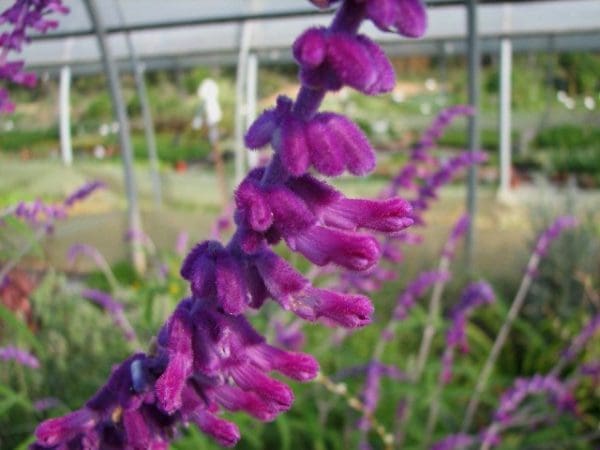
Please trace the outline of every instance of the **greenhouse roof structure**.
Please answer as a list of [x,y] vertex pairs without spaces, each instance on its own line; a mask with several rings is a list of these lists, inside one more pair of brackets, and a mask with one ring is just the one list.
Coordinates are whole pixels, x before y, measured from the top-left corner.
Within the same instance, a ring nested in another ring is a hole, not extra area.
[[[104,0],[97,3],[104,21],[115,58],[119,61],[127,61],[128,57],[125,32],[129,33],[138,56],[149,68],[181,67],[203,63],[214,64],[230,64],[236,62],[242,36],[246,33],[250,49],[259,55],[262,62],[288,61],[291,57],[289,48],[296,36],[308,26],[326,23],[330,13],[319,11],[303,0],[179,0],[171,2],[160,0]],[[600,2],[596,0],[573,0],[562,2],[548,1],[479,1],[479,32],[484,52],[495,51],[499,37],[512,37],[515,50],[600,50]],[[69,5],[72,13],[62,19],[58,31],[35,37],[35,45],[27,46],[24,55],[30,67],[40,69],[50,69],[68,65],[78,71],[93,72],[101,70],[100,55],[92,27],[82,1],[71,1]],[[430,0],[430,22],[429,31],[424,39],[413,41],[373,30],[368,31],[392,53],[403,54],[462,53],[467,32],[465,2],[458,0]],[[118,1],[122,15],[116,7]],[[0,6],[8,1],[0,0]]]

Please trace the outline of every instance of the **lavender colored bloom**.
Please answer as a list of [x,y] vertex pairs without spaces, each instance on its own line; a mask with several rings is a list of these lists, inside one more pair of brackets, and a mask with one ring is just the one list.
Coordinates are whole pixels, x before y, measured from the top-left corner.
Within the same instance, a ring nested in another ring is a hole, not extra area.
[[396,307],[393,314],[394,318],[398,320],[402,320],[406,318],[410,310],[415,304],[417,299],[424,294],[429,287],[438,282],[445,282],[451,277],[448,271],[427,271],[419,274],[406,288],[402,294],[398,297]]
[[428,176],[418,190],[418,197],[410,202],[413,207],[413,213],[412,217],[416,224],[423,224],[424,222],[421,216],[422,212],[428,209],[430,200],[437,198],[437,191],[451,180],[461,170],[472,165],[481,163],[487,160],[487,155],[482,152],[464,152],[459,155],[448,160],[435,172]]
[[495,420],[501,423],[507,423],[511,418],[526,398],[531,395],[546,394],[551,402],[560,410],[565,411],[575,412],[576,408],[575,400],[568,387],[557,378],[551,375],[537,375],[528,379],[520,378],[515,381],[512,387],[505,392],[501,397],[499,406],[496,411],[494,416]]
[[[49,30],[55,28],[59,24],[54,20],[48,20],[47,16],[52,13],[66,14],[69,10],[63,5],[61,0],[16,0],[12,5],[0,14],[0,25],[7,25],[7,29],[0,34],[0,78],[10,82],[28,87],[36,86],[36,74],[24,72],[24,61],[7,61],[10,52],[21,52],[24,43],[29,42],[29,33],[31,28],[40,33],[45,33]],[[10,100],[7,92],[3,87],[0,91],[0,113],[10,113],[14,111],[14,105]]]
[[83,185],[70,194],[64,201],[64,205],[68,207],[72,207],[76,203],[85,199],[91,195],[91,194],[100,189],[106,188],[106,184],[101,181],[93,181]]
[[560,216],[553,223],[539,238],[534,251],[539,257],[543,257],[547,252],[552,242],[558,238],[563,231],[574,228],[578,225],[578,220],[572,216]]
[[455,224],[452,230],[448,239],[445,244],[443,249],[442,254],[446,259],[451,260],[453,259],[456,251],[459,240],[464,236],[469,229],[471,225],[471,217],[467,214],[463,214],[458,220]]
[[570,346],[563,352],[563,357],[569,360],[573,359],[583,348],[587,343],[600,329],[600,313],[591,319],[588,323],[581,331],[571,342]]
[[136,333],[124,314],[124,310],[123,305],[118,302],[107,293],[93,289],[84,289],[81,293],[82,297],[97,304],[109,314],[115,323],[123,332],[127,341],[136,341]]
[[38,359],[33,355],[24,350],[18,348],[13,346],[9,346],[5,347],[0,347],[0,361],[8,361],[12,360],[21,365],[24,366],[36,369],[40,367]]
[[466,329],[467,319],[470,311],[478,306],[492,303],[495,299],[493,291],[490,285],[485,282],[476,282],[468,285],[462,293],[460,301],[452,311],[451,314],[452,323],[446,334],[446,347],[442,357],[442,370],[439,376],[444,384],[450,383],[452,376],[452,368],[455,349],[458,348],[463,352],[468,352],[468,344],[466,338]]
[[100,252],[96,248],[92,246],[87,244],[78,243],[71,246],[68,251],[67,255],[67,259],[70,265],[74,265],[80,255],[84,255],[91,259],[97,266],[102,267],[106,264],[104,259]]
[[474,110],[472,106],[468,105],[454,105],[442,110],[436,117],[430,126],[422,135],[420,139],[411,149],[411,153],[410,157],[411,161],[428,162],[433,162],[433,158],[429,155],[428,151],[435,146],[442,135],[453,122],[457,118],[474,114]]
[[458,450],[462,449],[467,448],[472,445],[476,441],[472,436],[462,433],[458,433],[460,434],[451,435],[437,442],[430,447],[430,450]]

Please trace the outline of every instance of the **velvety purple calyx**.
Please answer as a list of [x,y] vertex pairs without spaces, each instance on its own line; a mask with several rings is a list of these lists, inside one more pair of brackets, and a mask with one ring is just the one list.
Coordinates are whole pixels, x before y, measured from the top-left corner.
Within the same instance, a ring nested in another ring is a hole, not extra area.
[[308,30],[297,39],[293,47],[293,55],[301,67],[300,76],[303,85],[315,89],[337,91],[345,85],[351,87],[368,95],[373,95],[391,91],[395,84],[394,71],[389,61],[379,46],[365,36],[342,31],[334,32],[325,28],[313,28]]
[[392,31],[408,37],[416,38],[421,36],[425,33],[427,26],[427,17],[425,5],[422,0],[366,0],[366,16],[379,28],[384,31]]
[[250,128],[246,136],[246,144],[251,148],[259,148],[271,143],[279,155],[283,167],[291,176],[302,176],[311,164],[322,175],[338,176],[345,170],[355,175],[363,175],[371,171],[375,164],[375,154],[365,135],[353,122],[341,115],[332,113],[319,113],[309,119],[300,118],[292,109],[291,100],[281,96],[275,109],[265,111]]

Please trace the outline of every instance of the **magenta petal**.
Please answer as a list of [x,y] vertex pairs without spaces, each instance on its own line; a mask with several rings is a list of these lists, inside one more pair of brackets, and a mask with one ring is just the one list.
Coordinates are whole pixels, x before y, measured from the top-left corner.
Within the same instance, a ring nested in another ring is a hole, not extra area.
[[314,308],[317,317],[324,317],[338,324],[348,328],[362,327],[370,323],[374,309],[372,304],[368,298],[360,295],[342,294],[334,291],[319,289],[313,289],[308,291],[307,296],[314,298],[315,304]]
[[370,200],[341,198],[329,207],[323,210],[322,218],[325,224],[345,229],[367,228],[387,233],[400,231],[411,225],[413,221],[409,216],[412,209],[408,202],[399,198],[395,198],[384,200]]
[[275,370],[293,379],[300,381],[305,381],[313,379],[317,374],[319,367],[318,362],[311,355],[300,353],[287,352],[264,343],[247,348],[246,353],[252,360],[255,365],[266,371]]
[[342,149],[348,171],[355,175],[364,175],[371,171],[375,165],[375,154],[366,137],[362,131],[352,122],[343,116],[331,113],[326,113],[328,126],[330,130],[331,135]]
[[306,172],[309,164],[309,152],[304,129],[305,125],[302,121],[292,115],[288,115],[282,121],[280,132],[281,132],[280,141],[278,149],[281,159],[283,165],[290,174],[294,176],[299,176]]
[[140,412],[136,410],[126,411],[123,414],[123,423],[127,437],[127,441],[131,448],[149,448],[154,438],[144,418]]
[[266,375],[256,367],[247,364],[245,365],[239,365],[230,369],[231,375],[237,386],[246,391],[252,391],[269,402],[275,404],[275,408],[282,410],[286,410],[290,408],[293,402],[294,397],[290,388],[285,384]]
[[377,27],[384,31],[391,31],[392,28],[400,12],[400,4],[401,0],[368,0],[366,6],[366,14],[374,23]]
[[323,28],[311,28],[303,33],[294,43],[293,48],[293,56],[300,65],[312,68],[319,66],[324,61],[327,54],[327,49],[326,30]]
[[96,422],[96,415],[90,410],[85,408],[73,412],[61,417],[46,420],[39,425],[35,431],[35,435],[38,442],[47,447],[52,447],[66,442],[74,438],[78,435],[87,431],[94,427]]
[[192,349],[193,332],[193,328],[189,318],[188,312],[180,307],[171,318],[168,328],[168,355],[169,359],[167,367],[163,373],[157,380],[155,386],[155,391],[158,403],[164,411],[170,414],[181,407],[182,397],[181,395],[187,379],[191,375],[194,357]]
[[214,390],[214,398],[226,409],[233,412],[240,411],[244,411],[256,418],[263,421],[271,421],[283,410],[279,410],[255,393],[250,391],[244,391],[240,388],[229,386],[222,386]]
[[341,148],[337,145],[333,136],[330,132],[325,121],[319,120],[321,115],[317,115],[309,124],[306,131],[310,154],[312,164],[317,171],[327,176],[337,176],[342,174],[344,170],[344,156],[341,152]]
[[214,438],[219,445],[226,447],[233,447],[240,440],[240,432],[237,426],[233,423],[219,418],[203,410],[199,410],[192,417],[202,432]]
[[414,38],[422,36],[425,32],[427,27],[427,15],[425,6],[422,0],[399,0],[400,13],[395,25],[399,33],[405,36]]
[[257,256],[255,260],[255,264],[261,276],[266,287],[273,297],[275,299],[285,307],[290,301],[291,295],[303,289],[309,282],[286,261],[270,250],[266,250]]
[[310,230],[295,237],[286,239],[290,248],[301,253],[313,263],[322,266],[331,262],[351,270],[367,270],[377,263],[380,256],[380,249],[377,240],[372,236],[358,233],[341,231],[314,225]]

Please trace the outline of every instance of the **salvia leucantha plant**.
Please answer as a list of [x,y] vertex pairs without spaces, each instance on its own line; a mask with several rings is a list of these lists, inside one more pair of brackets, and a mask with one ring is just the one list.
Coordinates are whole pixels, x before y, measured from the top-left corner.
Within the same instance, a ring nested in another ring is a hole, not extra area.
[[351,328],[368,324],[374,308],[367,297],[314,287],[270,247],[281,241],[316,265],[336,264],[353,271],[368,270],[378,262],[382,249],[368,230],[396,234],[412,224],[410,203],[399,198],[381,200],[349,199],[309,172],[310,167],[323,176],[338,176],[345,171],[362,176],[375,168],[374,153],[362,131],[343,115],[317,111],[326,93],[348,86],[370,96],[390,91],[395,84],[393,68],[380,47],[357,30],[366,19],[381,29],[415,37],[423,34],[426,23],[425,7],[419,0],[315,1],[320,8],[340,3],[330,27],[309,29],[294,43],[293,54],[300,66],[301,87],[296,100],[281,96],[273,109],[265,111],[246,133],[246,145],[253,150],[271,144],[275,153],[266,167],[251,171],[236,190],[235,232],[229,242],[205,241],[193,248],[184,261],[180,273],[190,284],[191,296],[182,301],[160,331],[150,351],[135,354],[114,369],[106,384],[80,409],[62,417],[48,420],[37,427],[35,448],[166,448],[181,423],[193,423],[223,446],[232,446],[241,438],[236,425],[219,417],[219,410],[244,411],[261,420],[271,420],[291,407],[294,395],[287,385],[269,375],[273,370],[300,381],[312,380],[318,373],[318,362],[310,355],[285,351],[268,344],[243,315],[248,308],[260,308],[269,297],[303,319],[323,321]]

